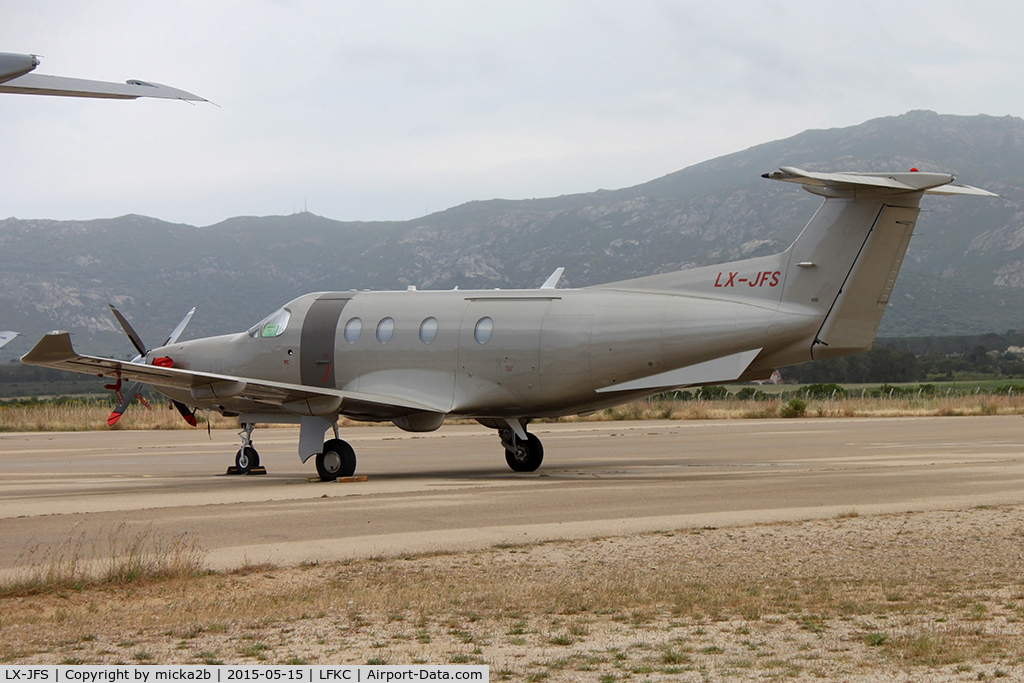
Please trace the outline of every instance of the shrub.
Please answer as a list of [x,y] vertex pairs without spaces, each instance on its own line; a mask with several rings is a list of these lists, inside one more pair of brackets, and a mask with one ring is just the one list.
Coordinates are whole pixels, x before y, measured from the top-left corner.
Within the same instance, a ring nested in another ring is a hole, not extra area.
[[781,416],[785,418],[791,418],[802,417],[806,414],[807,404],[806,402],[798,398],[792,398],[781,410]]
[[877,647],[885,644],[889,639],[887,634],[879,632],[874,632],[866,635],[864,639],[868,646]]

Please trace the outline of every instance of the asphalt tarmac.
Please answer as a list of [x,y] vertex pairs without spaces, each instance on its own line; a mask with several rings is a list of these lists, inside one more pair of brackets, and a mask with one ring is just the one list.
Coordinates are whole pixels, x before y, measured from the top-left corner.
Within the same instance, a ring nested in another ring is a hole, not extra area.
[[116,527],[131,534],[144,529],[167,539],[186,533],[208,552],[208,564],[219,569],[268,562],[280,565],[440,550],[461,550],[550,539],[579,538],[671,529],[830,517],[842,514],[943,509],[1024,502],[1024,417],[921,417],[917,418],[604,422],[532,425],[545,447],[545,463],[536,473],[518,474],[508,469],[495,432],[481,427],[455,424],[427,434],[408,434],[395,428],[361,427],[342,431],[356,451],[363,483],[316,482],[313,461],[301,464],[296,453],[298,429],[257,429],[253,440],[269,473],[264,476],[224,476],[239,443],[234,432],[176,431],[0,434],[0,570],[7,570],[54,545],[76,538],[103,540]]

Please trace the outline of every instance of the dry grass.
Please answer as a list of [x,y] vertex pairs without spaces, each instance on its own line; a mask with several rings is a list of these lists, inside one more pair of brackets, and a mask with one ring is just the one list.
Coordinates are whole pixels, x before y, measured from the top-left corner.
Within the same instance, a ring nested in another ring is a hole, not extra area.
[[[805,417],[862,417],[1024,415],[1024,395],[972,395],[963,396],[874,398],[848,398],[836,400],[807,399]],[[783,409],[789,399],[743,400],[733,398],[724,400],[641,400],[584,416],[569,416],[551,420],[558,422],[664,419],[681,420],[724,419],[760,419],[785,417]],[[60,404],[44,402],[0,406],[0,432],[29,431],[86,431],[104,429],[112,407],[103,401],[84,401],[77,403]],[[191,429],[176,411],[163,404],[154,404],[152,411],[134,404],[113,428],[131,430],[166,430]],[[238,418],[226,418],[214,412],[200,412],[200,428],[205,428],[207,419],[212,429],[238,429]],[[375,424],[341,419],[340,425],[347,428]],[[452,419],[451,423],[475,423],[471,420]]]
[[[886,398],[859,397],[834,400],[816,399],[805,399],[807,404],[805,417],[888,417],[923,416],[1024,415],[1024,395],[983,395]],[[654,399],[634,402],[585,416],[571,416],[557,419],[566,422],[587,421],[662,419],[684,420],[705,419],[754,419],[783,417],[782,410],[789,399],[773,398],[766,400],[740,400],[734,399],[703,401],[661,400]]]
[[110,584],[74,591],[4,597],[0,659],[9,662],[127,662],[143,651],[148,662],[489,663],[494,679],[608,680],[644,676],[636,680],[746,680],[799,677],[868,681],[905,669],[913,680],[955,680],[964,673],[1024,675],[1024,569],[1019,561],[1024,515],[1022,508],[1007,507],[885,516],[844,515],[826,520],[718,529],[690,529],[638,536],[493,548],[484,552],[411,556],[296,568],[248,567],[238,572],[129,584]]
[[[101,429],[130,430],[167,430],[192,429],[173,408],[168,409],[168,403],[152,403],[152,411],[134,403],[113,428],[107,427],[107,421],[113,406],[104,401],[83,400],[76,402],[60,403],[46,402],[0,405],[0,432],[61,431],[88,431]],[[207,419],[211,420],[210,427],[214,429],[238,429],[238,418],[226,418],[216,413],[205,412],[197,415],[202,421],[199,426],[205,429]]]
[[35,545],[27,548],[0,586],[0,595],[15,596],[71,589],[79,590],[100,585],[122,585],[139,582],[196,577],[204,572],[205,553],[194,539],[185,534],[170,538],[154,532],[151,526],[132,532],[124,522],[112,528],[104,537],[89,538],[83,533],[75,533],[54,546],[46,547]]

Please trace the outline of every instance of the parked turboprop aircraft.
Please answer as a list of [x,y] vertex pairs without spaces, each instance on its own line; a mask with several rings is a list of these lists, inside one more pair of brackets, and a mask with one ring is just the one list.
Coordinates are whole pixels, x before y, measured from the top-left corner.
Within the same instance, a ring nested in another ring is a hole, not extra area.
[[143,81],[134,79],[121,83],[99,81],[35,74],[31,73],[40,62],[37,55],[30,54],[0,53],[0,93],[10,93],[117,99],[136,99],[140,97],[175,99],[206,102],[206,100],[191,93],[157,83]]
[[[73,349],[68,332],[47,333],[21,362],[113,378],[150,384],[173,401],[188,420],[196,407],[240,417],[242,444],[236,456],[236,470],[246,472],[260,463],[251,438],[256,423],[299,422],[299,455],[303,462],[313,456],[323,481],[355,473],[356,455],[338,433],[338,415],[359,420],[388,420],[406,431],[432,431],[448,416],[470,417],[497,431],[509,466],[516,471],[535,471],[544,459],[541,441],[526,429],[532,419],[593,411],[678,387],[769,378],[776,367],[870,349],[897,276],[925,194],[996,195],[976,188],[950,185],[954,177],[937,173],[820,173],[785,167],[763,177],[796,183],[826,199],[795,242],[780,254],[578,289],[555,289],[561,268],[536,290],[316,292],[292,300],[247,331],[236,334],[177,342],[187,317],[164,345],[148,350],[121,315],[116,314],[141,355],[131,362],[82,355]],[[333,427],[333,438],[323,442],[325,432]]]

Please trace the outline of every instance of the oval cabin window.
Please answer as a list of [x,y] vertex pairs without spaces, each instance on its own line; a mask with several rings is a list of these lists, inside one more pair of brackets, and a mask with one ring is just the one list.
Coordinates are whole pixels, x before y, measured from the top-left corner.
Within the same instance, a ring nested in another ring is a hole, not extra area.
[[376,335],[379,342],[386,343],[392,338],[394,331],[395,323],[392,317],[386,317],[378,323]]
[[477,321],[474,331],[474,337],[477,342],[481,344],[487,343],[491,337],[493,329],[493,320],[489,317],[484,317]]
[[421,322],[419,333],[419,337],[422,342],[428,344],[434,340],[436,336],[438,325],[437,319],[433,317],[428,317]]
[[344,330],[344,338],[349,343],[354,343],[359,339],[361,331],[361,318],[356,317],[349,320],[346,324]]

